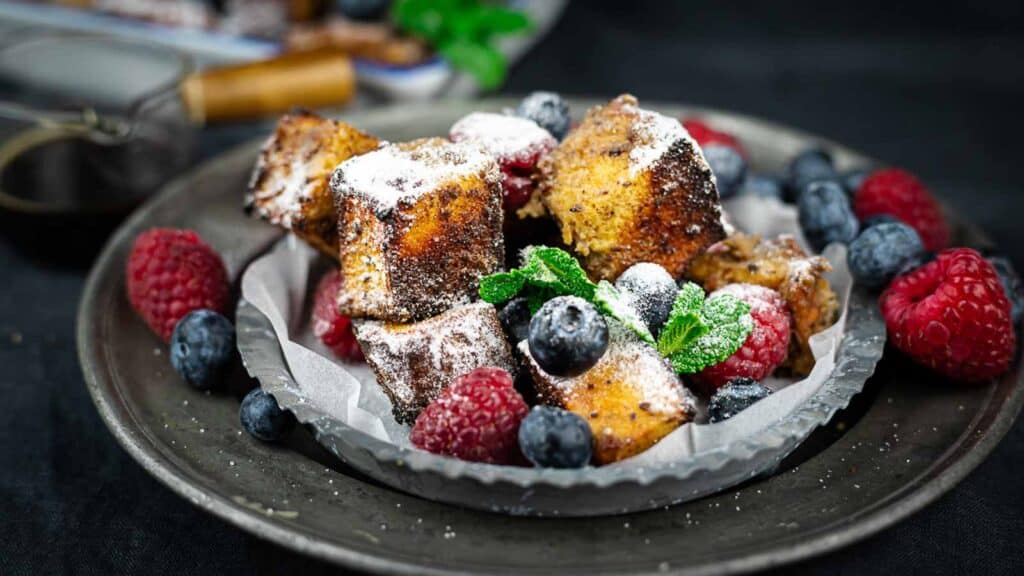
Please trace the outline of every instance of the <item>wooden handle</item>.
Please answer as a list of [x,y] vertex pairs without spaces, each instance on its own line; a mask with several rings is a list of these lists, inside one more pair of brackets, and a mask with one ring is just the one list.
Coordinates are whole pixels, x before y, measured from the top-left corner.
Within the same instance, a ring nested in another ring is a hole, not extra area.
[[270,60],[207,70],[188,77],[181,86],[181,94],[191,119],[198,124],[227,120],[249,119],[282,113],[294,107],[306,107],[313,108],[343,104],[352,99],[356,88],[355,74],[349,56],[337,51],[317,51],[284,55]]

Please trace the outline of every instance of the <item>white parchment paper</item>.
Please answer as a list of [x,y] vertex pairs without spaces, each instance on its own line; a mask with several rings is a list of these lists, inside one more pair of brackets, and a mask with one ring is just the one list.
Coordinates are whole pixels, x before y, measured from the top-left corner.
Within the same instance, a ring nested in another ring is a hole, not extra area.
[[[343,364],[313,336],[308,322],[313,286],[325,268],[317,252],[292,236],[249,266],[242,278],[242,296],[268,317],[280,342],[289,369],[299,388],[300,401],[315,405],[326,414],[379,439],[409,448],[408,427],[397,423],[392,416],[390,403],[367,366]],[[759,431],[789,414],[817,391],[834,368],[837,349],[842,336],[852,281],[846,265],[845,248],[834,244],[823,254],[835,268],[828,277],[841,302],[842,316],[831,328],[812,337],[810,344],[817,362],[808,377],[801,380],[770,378],[764,383],[776,392],[728,421],[714,424],[690,423],[679,428],[644,453],[610,466],[643,466],[683,460],[699,452],[726,448],[738,439],[756,437]],[[770,199],[744,196],[725,203],[729,219],[738,230],[771,238],[783,234],[793,235],[806,248],[798,223],[795,208]]]

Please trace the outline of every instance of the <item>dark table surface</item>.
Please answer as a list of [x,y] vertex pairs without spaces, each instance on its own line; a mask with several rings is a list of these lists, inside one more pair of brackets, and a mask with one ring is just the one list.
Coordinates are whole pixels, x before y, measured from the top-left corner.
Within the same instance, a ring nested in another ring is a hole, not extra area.
[[[515,94],[543,87],[571,94],[610,95],[628,90],[642,98],[690,102],[759,116],[825,135],[920,174],[945,201],[989,232],[1018,265],[1024,264],[1020,159],[1024,93],[1024,7],[1017,1],[944,9],[935,3],[900,7],[859,2],[854,7],[824,7],[819,3],[576,2],[553,32],[512,74],[505,91]],[[74,326],[76,306],[93,248],[61,227],[42,229],[30,240],[5,233],[0,244],[0,414],[0,574],[81,573],[85,574],[328,573],[334,568],[263,542],[202,512],[157,483],[121,450],[96,414],[86,392],[75,353]],[[1024,424],[1018,422],[988,460],[954,490],[908,520],[852,547],[784,569],[788,574],[1024,573]],[[221,129],[203,134],[205,157],[256,134],[257,128]]]

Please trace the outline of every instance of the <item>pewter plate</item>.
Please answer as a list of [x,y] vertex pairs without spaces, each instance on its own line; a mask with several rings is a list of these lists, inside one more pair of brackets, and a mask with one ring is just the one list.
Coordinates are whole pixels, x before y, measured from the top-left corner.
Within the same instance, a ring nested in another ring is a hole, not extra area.
[[[240,380],[235,391],[206,396],[182,384],[169,368],[162,345],[135,317],[123,293],[123,264],[133,236],[151,226],[194,227],[223,254],[233,277],[278,237],[277,231],[248,222],[239,211],[239,197],[258,147],[256,142],[219,157],[178,180],[132,216],[112,238],[92,271],[81,303],[78,325],[79,352],[87,385],[100,413],[119,442],[152,474],[195,504],[247,530],[291,548],[355,568],[388,573],[713,573],[746,571],[820,553],[870,535],[927,504],[956,484],[990,452],[1012,423],[1023,401],[1019,364],[1004,378],[976,388],[949,385],[889,354],[861,394],[782,463],[779,473],[703,499],[645,513],[585,519],[509,517],[432,502],[381,486],[333,458],[306,433],[297,433],[283,446],[264,445],[243,435],[237,421],[238,401],[246,386]],[[665,112],[699,112],[742,138],[756,166],[775,167],[805,145],[822,140],[762,121],[703,110],[654,105]],[[452,120],[471,110],[509,105],[511,100],[480,103],[455,102],[362,114],[350,120],[371,131],[397,139],[443,131]],[[975,245],[985,240],[962,227],[960,243]],[[845,165],[859,159],[853,152],[837,147],[839,161]]]

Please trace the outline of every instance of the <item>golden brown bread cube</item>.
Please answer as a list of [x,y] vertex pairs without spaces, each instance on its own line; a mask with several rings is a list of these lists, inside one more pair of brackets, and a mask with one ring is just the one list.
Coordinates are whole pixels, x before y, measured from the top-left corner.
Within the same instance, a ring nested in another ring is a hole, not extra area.
[[338,301],[341,314],[403,322],[426,318],[472,300],[477,291],[480,277],[501,270],[504,254],[502,231],[503,217],[499,170],[494,160],[475,144],[457,144],[438,139],[428,139],[384,147],[340,164],[331,179],[338,215],[341,273],[342,281]]
[[609,319],[609,347],[597,364],[577,377],[557,377],[546,373],[531,357],[527,341],[520,342],[518,349],[525,358],[542,403],[563,408],[583,417],[590,426],[593,437],[593,459],[596,464],[609,464],[643,452],[681,425],[692,420],[696,414],[693,397],[676,376],[669,362],[652,347],[639,340],[634,334],[617,322]]
[[580,256],[583,266],[594,279],[614,280],[625,269],[638,262],[655,262],[679,279],[692,257],[726,236],[721,221],[721,209],[713,175],[700,149],[677,120],[639,108],[634,97],[623,94],[605,106],[591,109],[581,124],[547,157],[541,161],[541,198],[544,206],[557,222],[562,232],[562,240]]
[[737,233],[696,258],[686,272],[687,278],[701,284],[709,293],[731,283],[752,283],[778,291],[787,302],[793,318],[793,330],[788,357],[782,368],[796,376],[806,376],[814,366],[814,358],[808,343],[809,337],[830,327],[837,320],[839,302],[827,279],[823,275],[832,269],[827,260],[819,256],[808,256],[791,236],[783,236],[771,241],[764,241],[758,236]]
[[289,230],[332,258],[338,258],[337,219],[333,197],[329,184],[332,172],[339,163],[352,157],[376,149],[379,145],[379,140],[345,123],[320,117],[310,112],[301,111],[282,116],[274,133],[264,145],[251,177],[245,204],[263,219]]
[[377,377],[377,381],[391,400],[395,419],[402,423],[412,423],[421,411],[443,391],[455,378],[480,367],[492,366],[502,368],[515,375],[515,365],[511,349],[504,335],[494,305],[479,302],[452,309],[435,317],[412,324],[402,324],[368,320],[354,321],[354,332],[368,362]]

